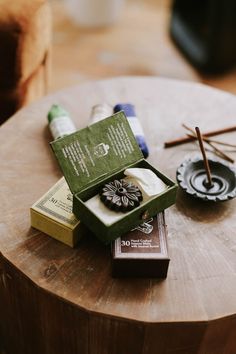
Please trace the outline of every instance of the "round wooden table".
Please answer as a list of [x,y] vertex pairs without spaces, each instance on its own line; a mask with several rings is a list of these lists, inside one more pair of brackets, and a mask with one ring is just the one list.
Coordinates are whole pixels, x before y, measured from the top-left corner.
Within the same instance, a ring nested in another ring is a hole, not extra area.
[[[0,333],[4,350],[9,354],[60,354],[157,354],[167,353],[236,354],[236,200],[215,204],[211,204],[187,197],[183,192],[178,191],[176,204],[166,211],[169,253],[171,259],[167,279],[115,279],[111,277],[110,248],[104,246],[94,237],[86,236],[75,250],[30,227],[29,207],[60,178],[61,172],[49,146],[51,138],[47,125],[47,113],[53,103],[60,104],[69,111],[79,129],[88,123],[92,106],[103,101],[113,105],[118,102],[131,102],[135,105],[137,114],[142,123],[151,153],[149,159],[152,164],[174,180],[176,169],[185,158],[198,152],[198,144],[190,143],[167,149],[163,149],[164,142],[184,135],[183,122],[192,127],[198,125],[203,132],[236,124],[236,98],[232,95],[200,84],[157,78],[133,77],[122,77],[101,81],[91,82],[57,92],[20,111],[0,128],[1,150],[0,154],[1,172],[0,275]],[[235,142],[236,133],[232,132],[217,137],[224,141]]]

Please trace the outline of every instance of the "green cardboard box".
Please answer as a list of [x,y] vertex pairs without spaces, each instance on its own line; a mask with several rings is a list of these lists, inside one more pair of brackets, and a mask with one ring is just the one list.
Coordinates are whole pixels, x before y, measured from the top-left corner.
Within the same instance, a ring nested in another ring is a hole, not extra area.
[[[108,243],[156,214],[170,206],[175,202],[177,186],[174,182],[156,169],[145,160],[134,136],[124,112],[121,111],[105,119],[69,135],[52,142],[51,146],[62,170],[66,180],[73,195],[73,212],[103,243]],[[97,197],[102,186],[106,183],[115,179],[119,179],[124,177],[124,171],[128,168],[140,168],[149,169],[167,185],[166,189],[155,197],[148,201],[142,203],[134,209],[116,217],[114,222],[108,222],[99,216],[99,208],[93,208],[88,204],[92,199]]]

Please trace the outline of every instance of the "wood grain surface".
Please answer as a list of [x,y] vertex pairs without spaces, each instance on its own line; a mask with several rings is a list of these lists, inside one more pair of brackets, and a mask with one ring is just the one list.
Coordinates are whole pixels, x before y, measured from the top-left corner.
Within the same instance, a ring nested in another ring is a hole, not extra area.
[[[236,199],[220,204],[212,204],[187,197],[183,192],[178,192],[176,204],[166,211],[170,262],[167,280],[149,279],[115,279],[111,277],[110,248],[102,245],[91,234],[84,238],[76,249],[72,249],[42,233],[30,227],[29,207],[62,176],[48,144],[51,139],[46,120],[47,113],[53,103],[61,104],[69,111],[78,128],[84,127],[88,122],[92,106],[103,101],[113,105],[118,102],[131,102],[135,105],[137,114],[142,123],[151,153],[148,161],[174,180],[177,168],[184,159],[199,153],[197,144],[193,142],[167,149],[163,148],[164,142],[181,136],[185,133],[181,124],[185,123],[190,127],[199,126],[202,132],[235,124],[236,114],[236,97],[230,94],[199,84],[167,79],[140,77],[122,77],[100,81],[93,81],[57,92],[20,111],[0,128],[1,149],[0,154],[1,173],[0,178],[1,211],[0,234],[0,331],[5,351],[11,354],[23,353],[56,354],[60,353],[119,354],[195,353],[206,354],[234,354],[236,350],[236,253]],[[224,141],[235,142],[235,132],[218,137]]]

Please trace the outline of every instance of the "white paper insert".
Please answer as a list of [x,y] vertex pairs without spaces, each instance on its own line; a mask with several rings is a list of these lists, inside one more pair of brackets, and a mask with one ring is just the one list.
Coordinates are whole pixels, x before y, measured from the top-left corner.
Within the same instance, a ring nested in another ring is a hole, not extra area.
[[142,192],[144,194],[148,196],[155,196],[159,194],[164,191],[167,187],[167,185],[158,177],[156,175],[153,171],[149,169],[139,168],[132,168],[124,170],[124,174],[127,176],[127,180],[132,181],[136,184],[138,185]]

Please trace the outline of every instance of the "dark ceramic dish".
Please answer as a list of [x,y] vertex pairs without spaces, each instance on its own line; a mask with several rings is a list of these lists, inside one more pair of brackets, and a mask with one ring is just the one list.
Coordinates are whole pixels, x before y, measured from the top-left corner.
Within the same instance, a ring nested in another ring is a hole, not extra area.
[[236,197],[236,171],[234,166],[230,165],[219,159],[208,159],[209,164],[211,172],[212,180],[212,185],[213,186],[209,187],[207,181],[207,176],[205,170],[203,160],[199,157],[194,158],[186,160],[181,164],[177,170],[176,178],[180,187],[190,195],[194,197],[199,198],[206,201],[225,201]]

